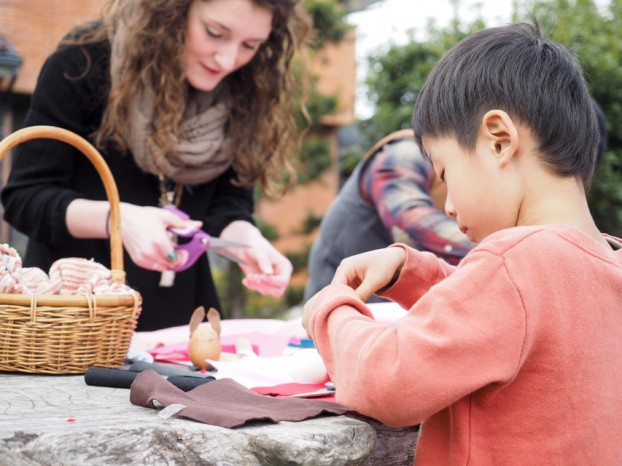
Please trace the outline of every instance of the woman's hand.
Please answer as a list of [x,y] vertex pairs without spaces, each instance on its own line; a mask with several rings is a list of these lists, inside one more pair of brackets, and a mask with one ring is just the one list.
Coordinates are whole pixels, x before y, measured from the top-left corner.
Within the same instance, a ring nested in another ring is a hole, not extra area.
[[177,256],[168,228],[176,228],[183,229],[192,227],[201,228],[202,222],[183,218],[176,214],[163,208],[153,207],[144,207],[126,203],[120,203],[121,216],[122,236],[124,246],[134,263],[141,267],[151,270],[162,271],[169,269],[183,262],[186,258]]
[[[122,239],[123,245],[134,263],[146,269],[159,271],[163,271],[182,263],[186,257],[176,257],[175,245],[167,231],[169,227],[182,228],[201,227],[202,222],[186,219],[179,216],[165,209],[154,207],[144,207],[122,202],[120,208]],[[105,201],[95,201],[83,199],[76,199],[69,204],[66,214],[66,221],[69,232],[76,238],[108,238],[110,229],[109,222],[109,203]]]
[[240,248],[234,252],[249,263],[239,265],[245,274],[245,278],[241,281],[246,287],[263,295],[281,296],[288,286],[293,269],[291,262],[271,245],[268,241],[255,226],[245,221],[234,221],[223,230],[220,237],[226,240],[238,242],[250,246],[246,248]]
[[337,283],[344,284],[354,289],[361,300],[365,301],[378,291],[393,284],[400,272],[406,258],[406,253],[404,249],[400,247],[389,247],[389,248],[374,250],[356,255],[343,259],[336,271],[331,284]]

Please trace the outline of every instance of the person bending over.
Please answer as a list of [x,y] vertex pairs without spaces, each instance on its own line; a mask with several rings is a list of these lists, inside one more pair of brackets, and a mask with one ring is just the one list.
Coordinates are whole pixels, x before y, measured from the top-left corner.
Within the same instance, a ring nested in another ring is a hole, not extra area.
[[[311,248],[309,258],[309,275],[304,294],[305,301],[331,282],[335,272],[342,259],[360,253],[388,246],[395,242],[403,242],[420,250],[429,251],[455,265],[474,246],[459,230],[455,221],[442,212],[445,196],[444,186],[435,174],[428,159],[423,156],[416,144],[412,130],[401,130],[393,133],[380,140],[362,159],[344,185],[321,221],[319,234]],[[372,294],[367,302],[386,301]]]

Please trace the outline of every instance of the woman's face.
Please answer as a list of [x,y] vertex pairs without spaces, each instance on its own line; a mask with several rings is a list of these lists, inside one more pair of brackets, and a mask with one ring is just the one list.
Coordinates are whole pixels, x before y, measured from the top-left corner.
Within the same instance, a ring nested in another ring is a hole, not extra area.
[[187,79],[191,86],[201,91],[212,91],[226,76],[245,65],[254,57],[262,43],[268,39],[271,31],[273,14],[271,10],[257,5],[251,0],[194,0],[189,8],[187,30],[181,60]]

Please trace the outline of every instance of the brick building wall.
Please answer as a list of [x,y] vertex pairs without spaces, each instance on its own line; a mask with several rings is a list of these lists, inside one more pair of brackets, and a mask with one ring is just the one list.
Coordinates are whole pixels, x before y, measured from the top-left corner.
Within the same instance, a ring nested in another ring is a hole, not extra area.
[[44,61],[62,38],[74,25],[84,21],[95,19],[107,0],[0,0],[0,31],[22,56],[23,62],[13,89],[15,93],[31,94],[34,88],[41,67]]

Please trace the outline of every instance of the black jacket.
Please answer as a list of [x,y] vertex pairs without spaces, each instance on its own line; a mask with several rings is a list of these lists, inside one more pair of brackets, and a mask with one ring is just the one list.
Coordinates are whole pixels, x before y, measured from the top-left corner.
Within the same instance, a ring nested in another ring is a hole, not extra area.
[[[38,139],[18,145],[14,152],[13,166],[8,183],[2,193],[5,220],[29,237],[24,266],[37,266],[47,272],[54,261],[63,257],[88,257],[110,268],[110,241],[76,239],[69,234],[65,220],[67,205],[76,198],[106,200],[103,183],[88,159],[68,144],[54,140]],[[51,125],[66,128],[93,142],[91,136],[100,123],[109,88],[109,70],[110,48],[107,42],[84,47],[73,46],[56,52],[49,57],[42,69],[24,125]],[[140,331],[187,324],[192,311],[199,305],[220,308],[206,254],[189,270],[177,274],[173,288],[159,287],[160,273],[138,268],[126,253],[124,259],[127,284],[140,292],[143,298],[143,308],[138,327]],[[235,174],[231,169],[212,181],[201,185],[187,186],[179,207],[193,218],[204,222],[204,230],[217,236],[231,221],[240,219],[253,222],[252,214],[254,207],[252,189],[232,185]],[[101,152],[115,178],[121,201],[144,206],[158,206],[159,182],[156,176],[142,172],[130,155],[111,148]]]

